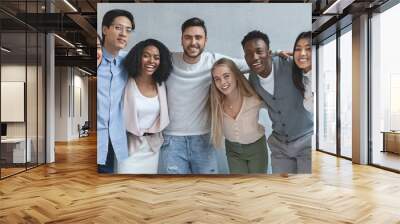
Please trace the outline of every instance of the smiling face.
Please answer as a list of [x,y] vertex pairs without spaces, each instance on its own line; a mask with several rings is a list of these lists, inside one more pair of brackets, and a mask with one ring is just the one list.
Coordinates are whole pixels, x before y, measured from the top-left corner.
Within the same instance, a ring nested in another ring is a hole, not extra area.
[[216,87],[223,95],[227,96],[231,94],[235,91],[237,90],[237,80],[235,75],[227,65],[221,64],[219,65],[218,65],[212,70],[212,74],[214,82]]
[[97,66],[99,66],[101,62],[102,58],[102,47],[99,39],[97,36]]
[[272,63],[271,54],[265,42],[261,39],[253,39],[248,41],[247,41],[244,46],[245,59],[247,63],[251,70],[261,76],[265,77],[269,75],[271,71],[272,67]]
[[184,52],[184,60],[189,63],[193,63],[197,62],[200,58],[200,56],[204,49],[207,40],[206,35],[204,29],[200,26],[193,26],[186,28],[182,34],[181,42]]
[[294,52],[294,61],[298,67],[306,73],[310,71],[311,70],[312,56],[310,39],[306,38],[302,38],[297,41]]
[[104,41],[104,45],[106,49],[112,52],[118,51],[126,47],[128,40],[129,37],[132,31],[132,24],[130,20],[126,17],[124,16],[119,16],[114,19],[112,23],[109,27],[105,26],[103,26]]
[[157,47],[153,46],[154,45],[149,45],[143,49],[143,52],[141,58],[141,75],[146,75],[150,76],[154,74],[154,73],[158,68],[160,64],[160,53]]

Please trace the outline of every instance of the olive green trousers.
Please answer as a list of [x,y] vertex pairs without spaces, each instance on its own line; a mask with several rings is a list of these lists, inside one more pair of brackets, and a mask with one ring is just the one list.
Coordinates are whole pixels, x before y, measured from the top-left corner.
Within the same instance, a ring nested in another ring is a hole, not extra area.
[[266,139],[265,135],[253,143],[247,144],[242,144],[234,142],[230,142],[229,140],[225,140],[226,153],[230,172],[232,174],[260,173],[266,173],[267,169],[268,161]]

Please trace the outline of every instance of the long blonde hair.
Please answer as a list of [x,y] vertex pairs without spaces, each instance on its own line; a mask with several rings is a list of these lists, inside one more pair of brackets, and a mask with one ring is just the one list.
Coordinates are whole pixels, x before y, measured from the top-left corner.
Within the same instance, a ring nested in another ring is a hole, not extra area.
[[236,79],[240,97],[250,97],[255,96],[259,98],[255,91],[250,85],[247,79],[232,60],[226,58],[222,58],[215,62],[211,70],[212,82],[210,90],[209,98],[211,106],[211,142],[215,148],[222,148],[223,133],[222,129],[223,121],[223,106],[224,96],[218,89],[215,84],[215,81],[212,74],[213,74],[216,67],[221,66],[225,66],[229,68],[232,72]]

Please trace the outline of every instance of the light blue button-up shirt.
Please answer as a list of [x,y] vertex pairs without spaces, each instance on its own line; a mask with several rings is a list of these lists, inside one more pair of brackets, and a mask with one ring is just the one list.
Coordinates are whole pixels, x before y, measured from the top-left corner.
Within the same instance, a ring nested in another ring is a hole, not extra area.
[[128,76],[123,66],[123,60],[127,53],[120,51],[119,55],[115,58],[103,48],[103,56],[102,61],[97,71],[97,164],[105,164],[107,156],[109,140],[111,141],[117,160],[120,161],[128,157],[128,151],[126,130],[124,125],[122,112],[123,102],[123,95]]

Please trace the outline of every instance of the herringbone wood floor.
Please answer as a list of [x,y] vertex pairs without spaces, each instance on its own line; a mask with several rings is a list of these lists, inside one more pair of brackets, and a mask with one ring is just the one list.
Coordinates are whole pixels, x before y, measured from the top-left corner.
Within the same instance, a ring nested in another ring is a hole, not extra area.
[[210,177],[120,176],[98,175],[96,169],[96,138],[90,137],[75,142],[56,144],[56,163],[40,167],[7,179],[0,181],[0,223],[225,223],[385,223],[400,223],[400,175],[367,166],[354,165],[349,161],[317,152],[313,154],[313,175],[273,176],[240,176]]

